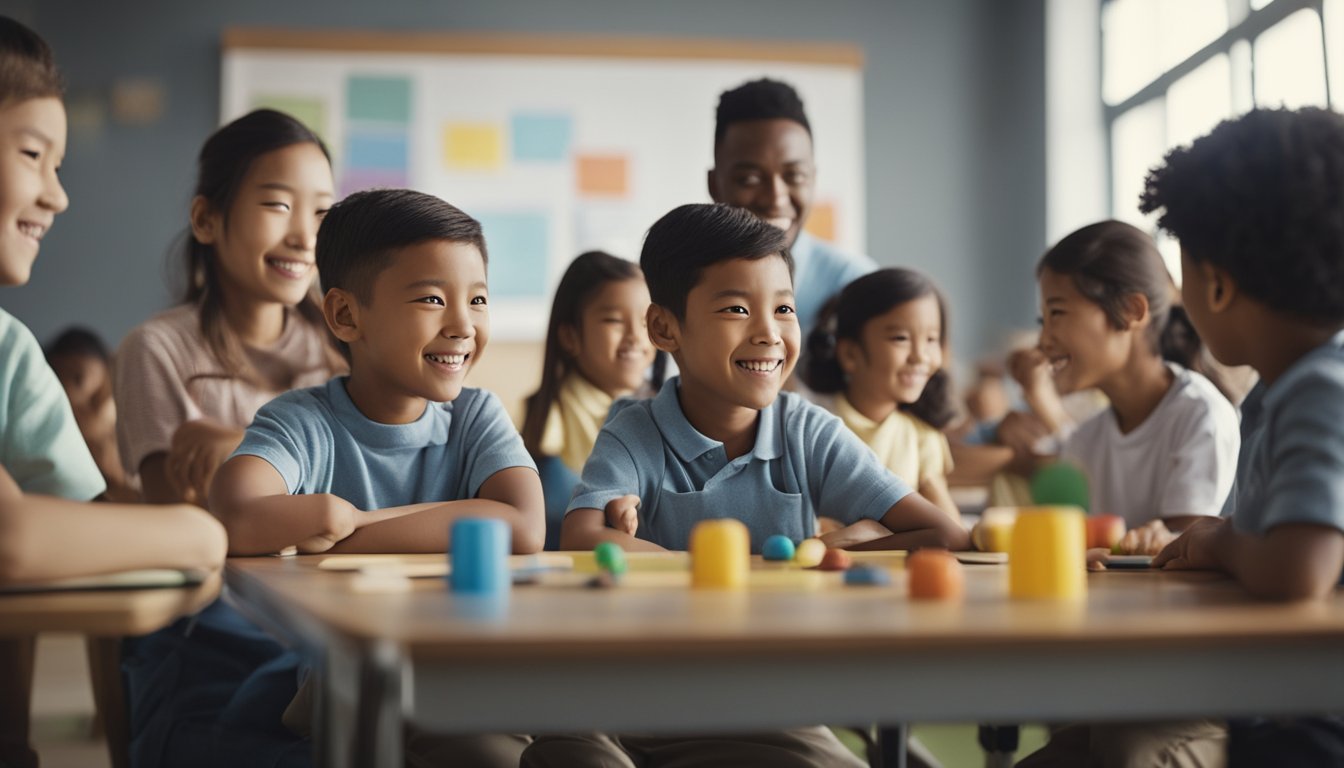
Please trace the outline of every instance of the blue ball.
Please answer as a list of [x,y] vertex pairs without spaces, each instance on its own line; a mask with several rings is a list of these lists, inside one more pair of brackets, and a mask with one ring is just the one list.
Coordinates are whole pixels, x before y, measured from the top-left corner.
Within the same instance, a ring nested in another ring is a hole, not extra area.
[[858,565],[845,572],[844,581],[845,585],[862,586],[884,586],[891,584],[891,576],[887,570],[866,565]]
[[789,561],[793,559],[795,552],[795,546],[792,540],[783,535],[773,535],[766,539],[762,548],[762,556],[765,561]]

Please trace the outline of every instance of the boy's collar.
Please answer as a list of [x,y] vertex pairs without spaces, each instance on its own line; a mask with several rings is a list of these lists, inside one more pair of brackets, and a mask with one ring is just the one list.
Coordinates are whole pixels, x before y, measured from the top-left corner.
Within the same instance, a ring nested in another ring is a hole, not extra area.
[[[679,377],[672,377],[665,382],[653,401],[651,408],[653,418],[666,442],[683,463],[690,463],[714,448],[722,449],[723,444],[708,437],[698,431],[688,421],[678,399]],[[757,419],[757,432],[751,455],[756,459],[767,461],[779,458],[783,453],[783,439],[774,412],[782,393],[771,404],[759,412]]]

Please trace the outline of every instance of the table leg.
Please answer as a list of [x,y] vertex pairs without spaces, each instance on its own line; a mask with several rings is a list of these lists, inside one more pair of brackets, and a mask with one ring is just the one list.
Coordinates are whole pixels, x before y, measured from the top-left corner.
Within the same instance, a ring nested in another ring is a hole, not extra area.
[[882,768],[906,768],[906,741],[908,734],[908,725],[902,724],[879,726],[878,733],[878,740]]
[[361,660],[359,675],[359,691],[353,753],[355,765],[379,768],[402,768],[404,728],[402,713],[402,687],[403,659],[390,643],[376,643],[366,651]]

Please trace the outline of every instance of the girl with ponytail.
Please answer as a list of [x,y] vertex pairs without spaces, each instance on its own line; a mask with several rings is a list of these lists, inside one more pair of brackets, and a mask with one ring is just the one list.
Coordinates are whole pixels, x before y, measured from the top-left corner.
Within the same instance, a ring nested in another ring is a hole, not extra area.
[[801,373],[804,383],[815,392],[834,395],[834,412],[876,453],[885,465],[919,492],[955,519],[961,516],[948,491],[946,476],[952,465],[948,442],[940,430],[955,416],[949,376],[943,368],[947,345],[946,301],[936,287],[925,275],[906,269],[882,269],[854,280],[827,303],[817,324],[808,337]]
[[[1019,368],[1028,403],[1048,401],[1051,386],[1062,395],[1095,387],[1107,396],[1111,406],[1076,427],[1065,439],[1061,457],[1082,467],[1089,477],[1092,513],[1120,514],[1132,530],[1121,547],[1133,553],[1154,554],[1181,530],[1202,516],[1217,516],[1231,488],[1240,441],[1236,411],[1203,363],[1202,342],[1178,301],[1178,293],[1152,239],[1139,229],[1118,221],[1102,221],[1069,234],[1042,257],[1037,269],[1042,314],[1040,343]],[[1050,423],[1052,414],[1036,414]]]

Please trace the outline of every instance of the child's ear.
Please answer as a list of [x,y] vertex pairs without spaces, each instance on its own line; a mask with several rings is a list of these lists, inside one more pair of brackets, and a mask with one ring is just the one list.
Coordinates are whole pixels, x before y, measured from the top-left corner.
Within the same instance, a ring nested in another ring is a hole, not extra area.
[[348,344],[358,340],[361,334],[359,324],[359,304],[353,295],[340,288],[332,288],[323,296],[322,308],[324,317],[330,330],[339,340]]
[[836,340],[835,352],[836,360],[843,372],[851,377],[856,371],[860,363],[863,352],[859,344],[852,339],[846,338]]
[[1123,312],[1130,329],[1145,327],[1150,318],[1148,297],[1140,293],[1131,293],[1123,299]]
[[190,224],[193,236],[198,242],[207,245],[214,245],[219,235],[219,230],[222,225],[221,217],[216,213],[205,197],[198,195],[192,199],[190,214]]
[[674,315],[666,308],[656,304],[651,304],[646,315],[648,333],[651,341],[657,348],[670,354],[677,352],[680,346],[679,342],[680,330],[679,323]]
[[1208,263],[1202,263],[1198,266],[1204,273],[1204,281],[1206,288],[1206,294],[1205,298],[1209,311],[1213,313],[1219,313],[1224,311],[1232,304],[1238,293],[1238,289],[1235,282],[1227,272]]
[[579,335],[578,331],[573,325],[563,324],[558,327],[558,342],[561,349],[569,358],[577,358],[580,350]]

